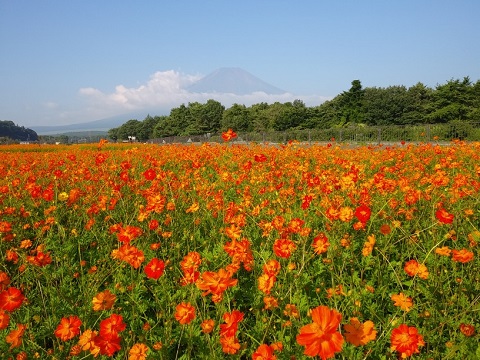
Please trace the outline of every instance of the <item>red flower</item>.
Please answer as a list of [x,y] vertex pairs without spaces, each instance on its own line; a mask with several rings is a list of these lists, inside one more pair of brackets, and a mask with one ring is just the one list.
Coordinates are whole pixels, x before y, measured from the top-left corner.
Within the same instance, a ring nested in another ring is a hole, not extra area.
[[363,204],[358,207],[357,207],[355,211],[355,215],[360,222],[365,223],[369,220],[371,215],[371,211],[369,207]]
[[296,249],[296,245],[291,240],[287,239],[279,239],[274,242],[273,248],[275,255],[282,258],[289,258],[294,250]]
[[156,280],[161,277],[164,272],[165,266],[164,260],[160,260],[156,258],[152,258],[150,262],[145,266],[144,271],[147,277]]
[[267,158],[264,154],[255,154],[254,156],[254,160],[257,162],[264,162],[268,159]]
[[66,341],[72,339],[80,333],[80,328],[82,321],[76,316],[71,316],[67,318],[62,318],[54,333],[56,337],[63,341]]
[[237,135],[232,129],[228,129],[227,132],[223,132],[222,135],[222,139],[226,142],[230,141],[232,139],[237,137]]
[[421,336],[415,327],[409,327],[405,324],[401,324],[401,325],[393,330],[391,336],[391,349],[400,353],[401,357],[404,358],[408,357],[416,353],[419,353],[419,347],[423,346],[425,345],[422,334]]
[[464,335],[467,337],[472,337],[475,333],[475,327],[473,326],[474,325],[461,323],[459,328],[463,335]]
[[108,336],[99,335],[94,338],[94,343],[100,350],[100,354],[110,356],[112,356],[121,349],[121,344],[120,346],[121,339],[117,333],[113,333]]
[[100,322],[100,330],[99,332],[100,336],[105,337],[109,337],[113,335],[115,335],[122,331],[126,329],[126,325],[123,321],[123,317],[120,315],[116,314],[112,314],[109,318],[105,319]]
[[277,358],[274,354],[273,349],[270,345],[262,344],[256,350],[252,355],[252,360],[276,360]]
[[20,290],[14,287],[11,287],[5,290],[0,293],[0,309],[2,309],[11,312],[19,308],[22,304],[25,299],[25,297]]
[[326,306],[317,306],[311,313],[313,323],[304,326],[300,329],[300,333],[296,338],[298,344],[306,347],[304,353],[306,356],[320,356],[323,360],[333,358],[336,352],[340,352],[342,348],[344,340],[341,334],[338,330],[342,315],[334,309],[330,309]]
[[156,173],[153,169],[149,168],[151,169],[146,170],[143,174],[146,180],[150,180],[150,181],[155,179],[156,177]]
[[444,224],[449,224],[453,222],[454,216],[453,214],[448,213],[445,209],[441,208],[436,211],[435,215],[438,221]]

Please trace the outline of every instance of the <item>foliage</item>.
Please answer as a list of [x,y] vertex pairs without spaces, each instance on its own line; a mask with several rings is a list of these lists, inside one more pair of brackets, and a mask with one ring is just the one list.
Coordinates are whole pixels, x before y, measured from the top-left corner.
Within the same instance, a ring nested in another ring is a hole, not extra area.
[[[473,359],[479,354],[480,304],[479,254],[480,230],[480,144],[456,141],[448,146],[429,144],[386,147],[376,146],[349,148],[334,144],[306,147],[294,142],[284,146],[248,145],[174,145],[112,144],[102,141],[96,145],[50,146],[5,146],[0,149],[0,353],[7,358],[74,359],[92,358],[99,351],[98,359],[195,359],[304,358],[303,354],[348,359],[393,359],[410,355],[419,359]],[[223,138],[230,141],[237,135],[231,130]]]
[[142,121],[130,120],[118,128],[109,130],[109,137],[113,140],[126,140],[130,136],[134,136],[141,141],[158,138],[177,136],[188,136],[204,134],[217,134],[230,128],[238,132],[257,132],[282,131],[304,129],[323,129],[349,127],[366,124],[372,126],[433,124],[455,121],[478,121],[480,117],[480,80],[473,84],[467,76],[462,80],[451,80],[433,89],[427,87],[420,82],[408,88],[404,86],[390,86],[385,88],[373,87],[363,88],[360,80],[352,81],[350,89],[317,106],[308,107],[300,100],[283,103],[276,102],[272,104],[260,103],[248,107],[242,104],[234,104],[227,109],[216,100],[208,100],[204,105],[196,102],[173,108],[168,116],[148,116]]
[[37,133],[31,129],[26,128],[22,126],[15,125],[13,121],[4,121],[0,120],[0,138],[8,138],[12,140],[21,141],[37,141],[38,137]]

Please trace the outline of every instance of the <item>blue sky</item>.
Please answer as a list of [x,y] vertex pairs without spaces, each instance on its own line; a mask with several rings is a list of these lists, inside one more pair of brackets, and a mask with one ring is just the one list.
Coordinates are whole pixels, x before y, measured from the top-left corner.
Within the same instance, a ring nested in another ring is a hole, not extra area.
[[194,0],[172,1],[151,0],[137,1],[115,0],[0,0],[0,120],[11,120],[23,126],[65,124],[87,122],[125,113],[138,112],[155,109],[168,113],[170,108],[192,101],[203,102],[210,98],[188,93],[183,87],[221,67],[240,67],[267,82],[289,92],[282,97],[264,96],[244,98],[218,95],[218,100],[228,107],[232,103],[281,102],[302,99],[311,107],[350,88],[352,80],[359,79],[364,87],[399,85],[411,86],[419,82],[431,87],[468,75],[473,82],[480,80],[480,0],[363,0],[305,0],[301,1],[265,0]]

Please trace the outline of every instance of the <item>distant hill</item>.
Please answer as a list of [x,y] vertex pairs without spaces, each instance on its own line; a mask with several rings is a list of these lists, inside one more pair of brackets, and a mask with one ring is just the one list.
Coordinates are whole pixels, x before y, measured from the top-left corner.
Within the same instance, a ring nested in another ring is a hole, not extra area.
[[132,113],[119,115],[107,118],[89,122],[65,125],[47,126],[31,126],[39,135],[52,135],[63,134],[70,135],[67,133],[78,132],[96,131],[105,132],[112,128],[118,127],[119,126],[131,119],[136,119],[141,120],[148,114],[143,111],[140,113]]
[[13,140],[22,141],[34,141],[38,140],[38,135],[34,130],[20,126],[16,125],[13,121],[0,121],[0,137],[5,137],[9,138]]
[[267,94],[283,94],[287,92],[265,82],[243,69],[237,68],[224,67],[216,70],[189,86],[186,90],[195,93],[230,93],[238,95],[242,95],[251,94],[257,92],[263,92]]

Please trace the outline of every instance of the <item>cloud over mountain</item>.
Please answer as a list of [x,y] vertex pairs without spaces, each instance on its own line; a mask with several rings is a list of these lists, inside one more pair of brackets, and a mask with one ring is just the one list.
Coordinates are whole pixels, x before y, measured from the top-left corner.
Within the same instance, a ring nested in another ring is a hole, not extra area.
[[312,95],[306,96],[291,94],[265,82],[240,68],[221,68],[204,77],[196,75],[183,74],[173,70],[155,72],[146,83],[136,87],[126,87],[122,85],[117,85],[112,93],[107,93],[93,87],[81,88],[78,92],[87,100],[90,114],[97,112],[103,116],[114,115],[129,111],[144,109],[164,109],[168,114],[168,110],[183,103],[196,102],[205,102],[209,99],[215,99],[227,107],[235,103],[250,105],[262,102],[272,103],[277,101],[284,102],[300,99],[310,106],[317,105],[325,101],[326,97]]

